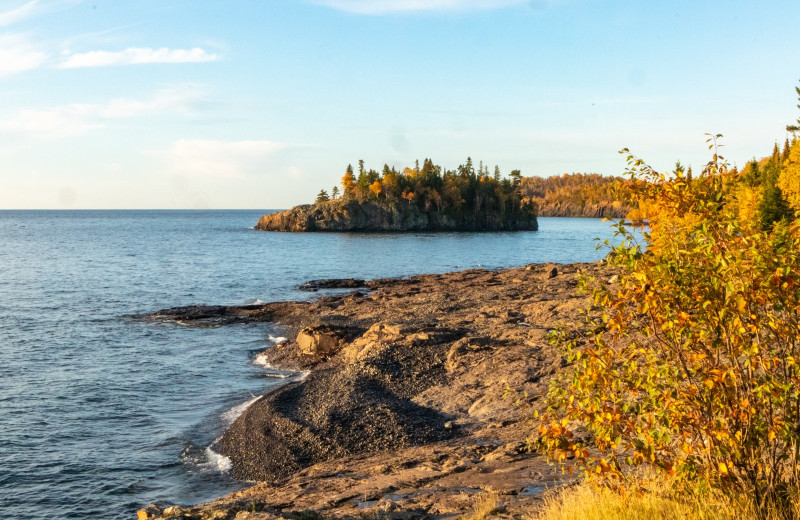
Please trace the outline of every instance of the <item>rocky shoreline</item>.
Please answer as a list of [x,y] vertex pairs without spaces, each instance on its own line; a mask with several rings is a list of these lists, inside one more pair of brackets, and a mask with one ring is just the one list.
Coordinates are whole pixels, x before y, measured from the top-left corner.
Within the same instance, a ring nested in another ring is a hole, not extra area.
[[[576,292],[579,270],[603,282],[614,275],[602,262],[588,264],[538,265],[496,271],[478,270],[396,279],[341,282],[351,290],[345,294],[321,293],[315,300],[232,307],[183,307],[156,312],[147,319],[197,326],[215,326],[266,320],[286,326],[291,340],[267,350],[261,355],[273,367],[311,371],[306,379],[282,387],[254,403],[224,434],[218,449],[233,461],[233,476],[259,484],[205,505],[143,508],[139,518],[243,519],[372,517],[397,518],[457,518],[470,510],[477,497],[495,495],[499,518],[521,518],[535,508],[541,491],[560,482],[564,475],[527,447],[535,430],[531,412],[544,408],[549,379],[565,365],[560,351],[546,340],[553,328],[576,329],[588,300]],[[314,291],[337,287],[337,281],[325,280],[307,286]]]

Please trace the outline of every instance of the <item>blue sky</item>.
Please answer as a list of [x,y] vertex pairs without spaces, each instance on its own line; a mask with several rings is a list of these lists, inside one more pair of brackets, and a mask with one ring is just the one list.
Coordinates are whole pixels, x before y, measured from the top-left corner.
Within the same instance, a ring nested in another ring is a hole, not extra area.
[[159,0],[0,0],[0,208],[280,208],[311,201],[320,188],[331,189],[349,164],[363,158],[368,166],[380,169],[384,163],[402,168],[426,157],[453,169],[468,156],[507,171],[543,176],[572,172],[622,173],[626,164],[617,151],[626,146],[659,169],[668,169],[678,160],[699,169],[708,160],[704,132],[724,133],[724,154],[735,165],[769,153],[774,142],[786,139],[785,126],[799,117],[794,89],[800,78],[800,2],[532,0]]

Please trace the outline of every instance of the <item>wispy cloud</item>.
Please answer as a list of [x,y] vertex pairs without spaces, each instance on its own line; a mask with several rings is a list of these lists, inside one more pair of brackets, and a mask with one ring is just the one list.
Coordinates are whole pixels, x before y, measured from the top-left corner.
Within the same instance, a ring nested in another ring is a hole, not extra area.
[[39,0],[32,0],[16,7],[2,11],[0,11],[0,27],[10,25],[35,15],[40,11],[40,4]]
[[268,161],[278,152],[285,149],[290,145],[277,142],[261,140],[228,141],[183,139],[177,141],[164,153],[167,157],[171,171],[177,176],[191,178],[220,178],[225,179],[242,178],[252,174],[268,170]]
[[482,9],[498,9],[521,5],[529,4],[531,0],[310,0],[315,4],[354,13],[376,15],[401,12],[422,11],[448,11]]
[[199,93],[191,88],[183,90],[163,90],[148,99],[115,99],[103,104],[72,104],[44,109],[22,109],[9,119],[0,120],[0,135],[10,138],[53,139],[81,135],[93,130],[105,127],[113,120],[146,116],[151,114],[176,113],[187,115],[192,113],[194,104],[199,100]]
[[59,68],[65,69],[72,68],[99,67],[119,65],[169,63],[173,64],[207,62],[215,61],[219,59],[218,55],[197,47],[190,49],[171,49],[164,47],[157,49],[145,47],[132,47],[124,50],[115,52],[107,51],[94,51],[72,54],[67,57],[59,64]]
[[0,77],[8,76],[36,68],[40,66],[47,58],[46,54],[33,46],[26,38],[20,35],[6,34],[0,34]]

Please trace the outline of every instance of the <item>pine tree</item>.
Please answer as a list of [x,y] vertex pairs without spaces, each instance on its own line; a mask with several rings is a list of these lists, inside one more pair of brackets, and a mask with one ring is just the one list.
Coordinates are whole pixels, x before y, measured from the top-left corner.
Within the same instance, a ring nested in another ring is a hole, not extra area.
[[316,198],[316,199],[315,203],[318,204],[326,202],[330,200],[330,199],[327,192],[323,189],[321,189]]
[[338,199],[339,197],[339,190],[338,186],[334,186],[331,193],[333,199]]

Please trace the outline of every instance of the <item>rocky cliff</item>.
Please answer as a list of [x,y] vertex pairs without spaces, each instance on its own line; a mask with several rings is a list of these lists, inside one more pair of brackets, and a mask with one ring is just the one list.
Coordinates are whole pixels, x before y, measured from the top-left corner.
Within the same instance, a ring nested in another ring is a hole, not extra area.
[[315,204],[297,206],[289,210],[262,216],[255,228],[264,231],[278,231],[301,232],[315,231],[326,232],[397,232],[420,231],[499,231],[538,230],[538,224],[535,214],[530,211],[519,211],[515,215],[502,217],[496,212],[483,212],[478,215],[471,215],[456,219],[434,210],[425,211],[413,203],[401,202],[393,203],[337,199],[331,201]]
[[604,201],[597,203],[587,203],[583,204],[568,202],[552,202],[533,199],[536,203],[538,208],[537,215],[544,217],[573,217],[606,218],[619,219],[623,218],[632,210],[634,206],[616,201]]

